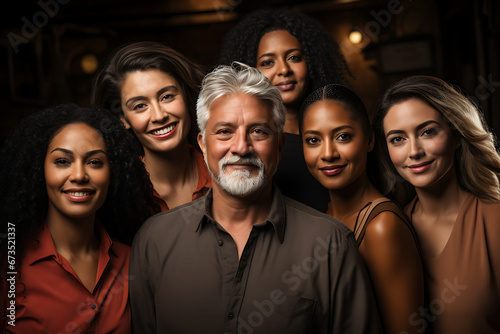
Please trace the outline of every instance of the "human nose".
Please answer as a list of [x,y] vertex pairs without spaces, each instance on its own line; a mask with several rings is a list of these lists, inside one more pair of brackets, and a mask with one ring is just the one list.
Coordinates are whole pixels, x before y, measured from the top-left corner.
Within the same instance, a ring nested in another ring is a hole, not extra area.
[[321,159],[325,161],[330,161],[334,160],[338,157],[338,153],[336,149],[335,145],[328,140],[325,140],[323,144],[321,150]]
[[409,139],[410,143],[410,155],[409,155],[411,159],[417,159],[425,155],[425,153],[421,144],[417,139]]
[[292,72],[292,71],[289,65],[286,60],[283,60],[279,62],[278,73],[278,75],[282,76],[286,76],[285,77],[291,74]]
[[163,108],[166,108],[161,106],[157,103],[152,103],[150,107],[151,119],[152,122],[157,123],[161,123],[165,121],[168,117],[168,112]]
[[253,146],[250,139],[245,131],[237,131],[233,139],[231,150],[232,154],[242,156],[244,156],[252,154]]
[[89,177],[87,172],[83,163],[73,163],[72,168],[70,179],[71,182],[80,183],[85,183],[89,181]]

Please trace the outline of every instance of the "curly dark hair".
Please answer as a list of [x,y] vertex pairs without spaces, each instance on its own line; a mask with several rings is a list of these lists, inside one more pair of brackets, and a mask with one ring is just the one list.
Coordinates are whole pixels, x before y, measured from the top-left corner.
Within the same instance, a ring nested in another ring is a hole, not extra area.
[[260,41],[263,35],[269,32],[279,30],[286,30],[296,38],[302,46],[309,76],[309,88],[307,94],[324,85],[333,83],[346,84],[345,74],[351,74],[338,45],[318,22],[299,12],[280,9],[262,9],[249,14],[239,21],[225,36],[220,55],[220,64],[230,65],[234,61],[239,61],[256,68],[257,52]]
[[196,136],[198,132],[196,124],[196,100],[199,92],[201,81],[205,73],[200,66],[180,53],[162,43],[144,41],[123,45],[114,51],[111,57],[100,70],[94,79],[91,92],[91,103],[109,110],[118,117],[123,114],[121,103],[121,88],[126,75],[131,72],[155,69],[159,70],[174,77],[181,87],[183,98],[191,119],[191,128],[187,139],[193,146],[198,147]]
[[[155,211],[160,211],[153,199],[151,183],[137,152],[131,150],[131,143],[132,138],[124,128],[120,121],[98,108],[86,108],[71,104],[63,104],[37,112],[25,118],[17,128],[10,134],[1,150],[4,161],[0,166],[0,221],[2,233],[6,233],[8,224],[15,225],[16,263],[18,267],[28,241],[37,235],[45,221],[49,205],[44,173],[44,162],[50,142],[66,125],[76,123],[85,123],[97,131],[103,138],[106,146],[107,156],[110,166],[110,184],[105,202],[97,212],[96,217],[106,229],[110,236],[126,244],[130,244],[141,223]],[[4,262],[5,241],[2,237],[0,253]],[[2,266],[1,274],[6,269]]]

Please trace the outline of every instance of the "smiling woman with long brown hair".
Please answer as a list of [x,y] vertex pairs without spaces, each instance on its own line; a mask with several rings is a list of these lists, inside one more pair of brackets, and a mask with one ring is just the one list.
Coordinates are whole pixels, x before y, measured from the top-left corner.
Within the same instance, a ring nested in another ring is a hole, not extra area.
[[121,119],[126,128],[132,131],[143,149],[142,158],[153,184],[156,201],[163,211],[191,201],[204,195],[212,184],[196,141],[197,130],[195,112],[195,104],[203,74],[200,67],[178,52],[161,43],[153,42],[139,42],[123,46],[114,52],[108,62],[100,71],[94,80],[91,99],[92,103],[112,111],[113,116]]
[[386,192],[407,204],[405,210],[415,228],[421,247],[429,297],[426,314],[414,313],[413,322],[423,329],[427,320],[434,333],[500,333],[500,242],[500,185],[500,156],[495,146],[495,137],[489,132],[482,116],[474,104],[456,88],[440,79],[427,76],[414,76],[397,82],[387,90],[379,104],[374,123],[379,150],[378,157],[385,170],[384,186]]

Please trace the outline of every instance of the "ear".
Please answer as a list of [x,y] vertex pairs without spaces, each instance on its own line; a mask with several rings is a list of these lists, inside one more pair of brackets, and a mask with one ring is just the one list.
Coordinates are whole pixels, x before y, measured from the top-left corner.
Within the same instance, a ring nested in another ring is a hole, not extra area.
[[206,159],[206,147],[205,140],[204,140],[201,132],[198,132],[197,139],[198,144],[200,148],[201,149],[204,156]]
[[123,114],[121,114],[120,117],[120,119],[123,124],[128,131],[131,127],[130,123],[128,122]]
[[375,141],[374,134],[374,133],[373,130],[369,138],[368,139],[368,152],[371,152],[374,148]]

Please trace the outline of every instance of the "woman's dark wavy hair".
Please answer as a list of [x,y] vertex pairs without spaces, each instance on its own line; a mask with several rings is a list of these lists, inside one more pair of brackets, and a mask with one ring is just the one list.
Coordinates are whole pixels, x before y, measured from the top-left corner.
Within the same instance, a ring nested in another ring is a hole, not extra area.
[[[365,105],[357,94],[353,91],[345,86],[338,84],[329,84],[319,88],[306,97],[299,112],[299,130],[302,135],[304,118],[310,107],[317,102],[322,101],[329,100],[337,102],[343,105],[351,114],[354,119],[361,124],[364,136],[368,138],[373,135],[373,132]],[[378,170],[373,151],[368,152],[367,165],[367,175],[371,181],[377,186],[378,182]]]
[[91,103],[109,110],[118,117],[123,114],[121,103],[121,88],[127,74],[134,71],[143,71],[153,69],[159,70],[174,77],[181,87],[183,98],[191,119],[191,128],[187,138],[193,146],[198,147],[196,136],[198,132],[196,121],[196,101],[204,72],[200,66],[175,50],[161,43],[145,41],[123,45],[114,51],[111,57],[100,70],[94,79],[91,92]]
[[297,39],[302,46],[309,76],[309,88],[307,94],[322,86],[331,83],[346,84],[345,74],[351,74],[338,45],[318,22],[299,12],[289,10],[263,9],[250,13],[228,32],[224,39],[220,56],[220,64],[230,65],[234,61],[239,61],[256,68],[258,46],[263,35],[269,32],[279,30],[286,30]]
[[[120,121],[102,110],[95,108],[86,108],[71,104],[63,104],[37,112],[24,119],[18,127],[10,134],[1,150],[4,161],[0,166],[0,221],[2,233],[6,233],[8,223],[15,225],[16,264],[18,268],[26,245],[41,229],[46,218],[48,207],[48,198],[44,173],[44,163],[48,147],[52,139],[68,124],[84,123],[96,130],[104,138],[107,158],[110,165],[110,182],[106,200],[97,212],[96,217],[106,229],[110,236],[126,244],[130,244],[141,223],[155,211],[160,211],[153,199],[151,183],[137,152],[131,150],[132,137],[124,128]],[[5,248],[6,240],[2,238],[0,252],[2,257],[0,263],[5,261]],[[0,277],[6,269],[3,262]]]

